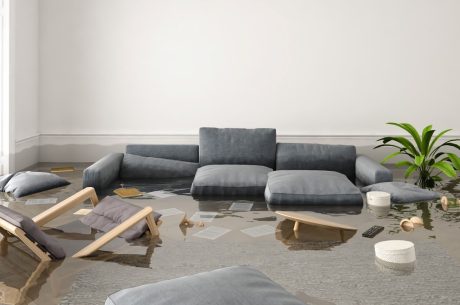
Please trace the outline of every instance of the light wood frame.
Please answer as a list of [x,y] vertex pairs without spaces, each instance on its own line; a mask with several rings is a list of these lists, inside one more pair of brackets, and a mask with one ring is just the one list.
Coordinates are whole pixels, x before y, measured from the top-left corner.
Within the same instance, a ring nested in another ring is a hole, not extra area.
[[[122,223],[103,235],[99,238],[72,256],[76,258],[87,256],[94,252],[136,224],[144,218],[147,223],[151,236],[159,236],[158,228],[152,216],[153,209],[150,207],[145,207]],[[39,226],[43,226],[71,209],[89,199],[94,207],[98,204],[99,200],[93,187],[87,187],[31,219]],[[4,251],[7,244],[7,237],[11,235],[16,237],[20,240],[42,261],[51,261],[50,254],[46,252],[35,243],[28,238],[23,230],[0,218],[0,233],[4,236],[0,243],[0,249]]]

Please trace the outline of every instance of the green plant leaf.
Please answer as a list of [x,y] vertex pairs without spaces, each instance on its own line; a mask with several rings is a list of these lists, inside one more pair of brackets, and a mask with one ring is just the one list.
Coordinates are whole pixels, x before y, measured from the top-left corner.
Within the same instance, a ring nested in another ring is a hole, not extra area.
[[449,158],[452,163],[453,167],[458,170],[460,170],[460,158],[456,155],[452,153],[447,153],[447,154]]
[[388,125],[393,125],[401,128],[408,132],[411,135],[415,142],[420,152],[422,152],[422,143],[421,138],[418,132],[411,124],[407,123],[401,123],[389,122]]
[[429,146],[427,150],[427,153],[431,152],[432,148],[433,150],[434,145],[443,135],[452,130],[453,129],[447,129],[443,131],[436,136],[433,140]]
[[436,130],[430,130],[423,136],[422,141],[422,152],[427,155],[428,155],[430,151],[429,150],[430,142],[435,131]]
[[408,167],[405,173],[405,175],[404,175],[406,179],[412,175],[414,171],[418,168],[416,165],[412,164],[412,165]]
[[384,139],[384,142],[385,144],[389,142],[390,141],[395,141],[403,145],[404,147],[405,148],[414,155],[418,155],[419,154],[417,150],[414,146],[409,140],[405,138],[400,136],[395,136],[397,137],[387,137],[386,140],[388,140],[386,143]]
[[443,181],[442,180],[442,178],[438,176],[432,176],[432,179],[437,182]]
[[415,156],[414,160],[415,166],[416,164],[419,168],[421,166],[424,161],[425,157],[425,155],[418,155],[416,156]]
[[402,154],[400,153],[402,152],[398,151],[396,152],[395,152],[385,157],[381,162],[382,164],[386,162],[392,158],[396,156]]
[[441,161],[434,163],[432,166],[442,171],[446,176],[451,177],[456,177],[457,175],[455,170],[452,166],[452,165],[445,161]]
[[395,162],[395,166],[399,167],[406,166],[410,166],[414,165],[414,164],[408,161],[401,161],[396,163]]
[[460,150],[460,145],[452,142],[460,141],[460,139],[452,139],[450,140],[449,140],[436,147],[432,152],[431,150],[430,156],[434,155],[439,150],[443,147],[446,146],[448,146],[456,148],[459,150]]

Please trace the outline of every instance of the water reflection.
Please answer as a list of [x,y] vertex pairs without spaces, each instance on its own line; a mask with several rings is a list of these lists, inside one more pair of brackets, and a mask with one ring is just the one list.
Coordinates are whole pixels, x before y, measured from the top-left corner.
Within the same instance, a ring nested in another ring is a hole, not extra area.
[[346,242],[356,234],[356,230],[345,230],[305,224],[301,224],[299,230],[295,231],[293,230],[294,226],[294,222],[286,219],[282,221],[277,225],[276,239],[280,241],[287,246],[289,250],[330,250],[334,247]]
[[403,275],[409,275],[414,272],[416,263],[415,262],[407,263],[393,263],[385,261],[382,260],[376,257],[375,260],[375,264],[377,268],[380,272],[387,273],[394,275],[402,276]]

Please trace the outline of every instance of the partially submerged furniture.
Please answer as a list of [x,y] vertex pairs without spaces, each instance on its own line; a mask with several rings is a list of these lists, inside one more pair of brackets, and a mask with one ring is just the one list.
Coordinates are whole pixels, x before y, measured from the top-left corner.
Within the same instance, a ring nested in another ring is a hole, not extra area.
[[211,271],[146,285],[125,289],[108,296],[105,305],[143,305],[147,304],[152,305],[202,305],[206,304],[221,305],[237,304],[256,305],[304,305],[306,304],[259,271],[250,267],[244,266],[234,266]]
[[392,172],[378,163],[365,156],[357,155],[355,147],[350,145],[336,145],[289,143],[276,143],[276,129],[263,128],[255,129],[225,128],[199,128],[199,147],[195,145],[127,145],[126,154],[112,154],[96,162],[84,171],[84,186],[91,186],[102,189],[118,179],[139,178],[157,178],[194,176],[191,192],[195,196],[258,196],[265,195],[266,202],[273,205],[362,205],[362,195],[356,185],[368,185],[380,182],[392,181]]
[[[43,232],[40,228],[62,214],[89,199],[95,208],[99,202],[95,189],[88,187],[75,194],[36,216],[32,219],[6,207],[0,205],[0,233],[4,236],[1,241],[3,250],[7,245],[7,237],[14,236],[20,240],[42,261],[48,261],[54,259],[63,259],[66,255],[58,241]],[[142,209],[136,208],[136,212],[99,238],[72,256],[76,258],[87,256],[100,248],[118,236],[122,234],[140,222],[144,220],[149,230],[154,237],[159,235],[157,226],[152,216],[152,207],[146,207]]]

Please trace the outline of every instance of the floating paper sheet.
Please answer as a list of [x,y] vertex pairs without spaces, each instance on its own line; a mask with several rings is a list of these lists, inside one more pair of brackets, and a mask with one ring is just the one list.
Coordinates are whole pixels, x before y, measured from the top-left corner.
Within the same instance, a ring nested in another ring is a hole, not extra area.
[[149,194],[155,197],[160,198],[166,198],[174,196],[176,196],[178,195],[167,191],[159,190],[161,191],[156,191],[148,193]]
[[81,209],[72,214],[77,215],[85,215],[89,214],[92,210],[93,209]]
[[54,204],[57,202],[58,198],[44,198],[40,199],[31,199],[27,200],[25,204],[28,205],[39,205],[50,204]]
[[184,214],[185,212],[180,210],[176,208],[169,208],[167,209],[157,210],[156,212],[162,215],[162,217],[166,217],[175,215]]
[[200,221],[205,222],[212,222],[214,219],[218,214],[217,212],[196,212],[190,219],[190,220],[198,222]]
[[261,226],[257,226],[241,230],[243,233],[248,235],[252,237],[259,237],[267,235],[274,234],[275,232],[275,228],[271,226],[267,225],[259,225]]
[[231,231],[230,229],[219,227],[213,226],[211,226],[201,231],[194,234],[193,236],[207,239],[214,240],[218,238]]
[[229,208],[230,211],[238,211],[247,212],[251,210],[253,206],[253,202],[245,201],[236,201],[232,203],[232,204]]

